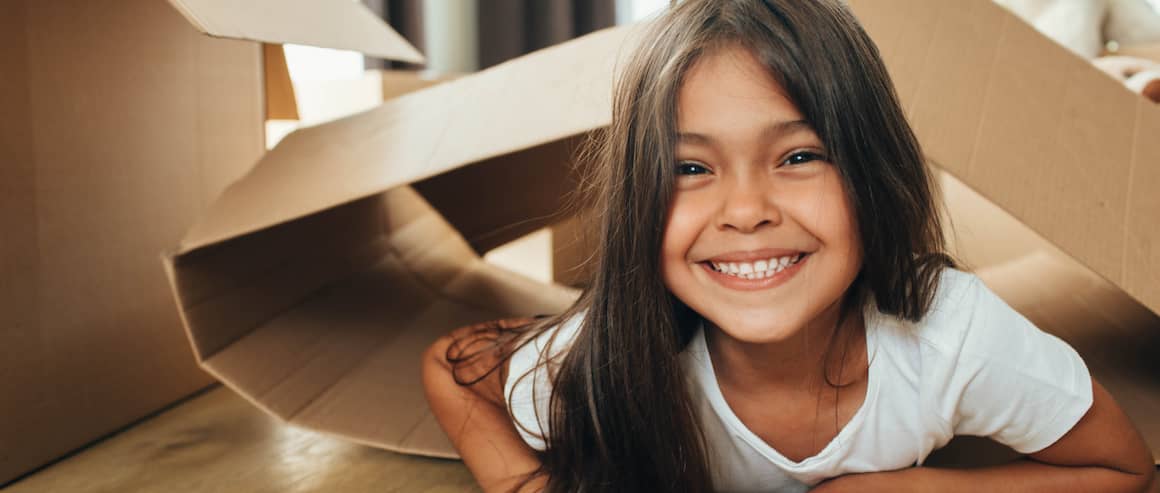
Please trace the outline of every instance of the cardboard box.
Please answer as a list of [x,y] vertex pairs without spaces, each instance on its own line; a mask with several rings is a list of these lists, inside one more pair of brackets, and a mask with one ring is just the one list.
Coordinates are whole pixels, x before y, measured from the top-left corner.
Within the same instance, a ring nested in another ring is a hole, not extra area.
[[[575,292],[525,279],[480,261],[479,254],[529,231],[557,222],[563,194],[576,187],[569,156],[579,139],[609,123],[610,89],[618,55],[636,40],[623,28],[598,32],[438,86],[394,99],[372,111],[293,133],[217,200],[167,259],[167,267],[197,356],[203,367],[268,412],[299,425],[387,449],[445,457],[456,455],[426,409],[419,383],[419,353],[429,342],[456,326],[505,315],[555,312],[569,304]],[[986,277],[1020,308],[1049,314],[1072,294],[1064,281],[1103,279],[1105,283],[1082,293],[1111,293],[1118,301],[1134,298],[1146,312],[1160,310],[1159,232],[1152,227],[1160,215],[1160,198],[1151,192],[1160,182],[1160,141],[1148,137],[1160,132],[1160,111],[989,1],[859,0],[850,3],[879,45],[930,161],[1040,235],[1073,263],[1026,262],[1027,269],[996,269]],[[1098,297],[1065,313],[1077,321],[1120,306]],[[421,189],[435,179],[458,183],[421,200],[409,184]],[[984,227],[978,246],[1007,240]],[[1052,279],[1068,296],[1042,289],[1041,279]],[[1160,396],[1153,377],[1142,382],[1150,396]],[[1160,433],[1152,426],[1148,439],[1160,447]],[[1091,338],[1120,337],[1097,329]],[[1057,274],[1057,270],[1075,268],[1084,275]],[[1038,317],[1048,331],[1057,319]],[[1136,421],[1156,419],[1135,409]]]
[[[263,30],[246,36],[215,28],[225,18],[228,27],[243,28],[253,19],[223,11],[203,12],[204,2],[173,2],[215,37],[204,36],[170,4],[160,0],[113,1],[8,1],[0,11],[0,274],[0,453],[0,484],[130,423],[213,382],[193,361],[163,273],[157,266],[157,253],[171,245],[226,185],[241,176],[264,151],[262,128],[265,110],[262,51],[256,42],[216,39],[222,36],[364,47],[379,55],[416,59],[413,48],[388,40],[394,33],[354,4],[329,5],[306,1],[246,1],[247,15],[261,14]],[[331,43],[337,22],[362,28]],[[320,11],[307,27],[290,25],[308,9]]]

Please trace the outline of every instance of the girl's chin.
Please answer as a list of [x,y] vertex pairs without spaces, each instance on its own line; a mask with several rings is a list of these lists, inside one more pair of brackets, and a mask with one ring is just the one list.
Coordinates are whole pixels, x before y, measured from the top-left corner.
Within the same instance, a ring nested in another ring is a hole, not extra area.
[[725,324],[713,323],[714,327],[718,333],[737,342],[749,344],[776,344],[793,338],[800,329],[796,327],[776,326],[752,324],[734,321],[721,321]]

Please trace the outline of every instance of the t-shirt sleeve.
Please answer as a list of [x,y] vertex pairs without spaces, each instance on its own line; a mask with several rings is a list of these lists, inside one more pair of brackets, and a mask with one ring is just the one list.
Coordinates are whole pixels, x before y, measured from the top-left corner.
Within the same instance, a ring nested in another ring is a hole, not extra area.
[[[507,377],[504,387],[504,397],[516,428],[523,440],[532,448],[541,451],[545,450],[549,419],[549,413],[553,371],[549,371],[550,366],[559,363],[572,342],[579,328],[582,315],[577,315],[557,326],[548,328],[533,339],[515,351],[509,359]],[[552,349],[550,353],[544,350],[552,342]],[[552,338],[558,330],[559,334]]]
[[955,435],[969,435],[989,437],[1021,453],[1035,453],[1055,443],[1080,420],[1092,404],[1092,381],[1085,363],[1074,349],[1062,340],[1039,329],[1003,301],[975,276],[954,271],[943,285],[960,283],[947,290],[950,299],[941,299],[938,303],[959,305],[942,307],[936,318],[955,327],[927,340],[938,361],[933,368],[937,383],[942,384],[941,399],[943,417]]

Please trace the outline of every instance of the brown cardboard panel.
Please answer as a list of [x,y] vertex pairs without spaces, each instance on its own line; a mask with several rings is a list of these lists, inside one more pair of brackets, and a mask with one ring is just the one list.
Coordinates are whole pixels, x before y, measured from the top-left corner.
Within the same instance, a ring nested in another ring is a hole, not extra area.
[[[393,298],[406,291],[404,276],[390,269],[377,268],[357,286],[352,286],[339,297],[345,300],[343,330],[365,327],[382,339],[375,354],[368,358],[360,353],[357,366],[289,420],[298,424],[380,447],[404,452],[455,458],[454,451],[425,406],[422,387],[418,385],[421,351],[449,329],[480,321],[515,315],[558,312],[574,301],[575,293],[569,290],[547,286],[474,259],[461,275],[447,283],[443,290],[425,304],[398,301],[384,308],[382,300]],[[384,321],[390,321],[389,330],[385,330]],[[323,308],[322,313],[338,313]]]
[[362,4],[358,2],[315,0],[249,0],[242,2],[215,0],[169,0],[171,4],[197,29],[212,36],[280,44],[290,43],[356,51],[381,58],[416,63],[425,63],[422,55],[402,37]]
[[[865,27],[873,38],[898,39],[897,30],[935,30],[931,44],[888,44],[882,47],[894,80],[898,83],[902,97],[929,158],[1034,229],[1076,259],[1154,310],[1160,310],[1160,295],[1146,282],[1129,281],[1126,271],[1137,270],[1126,258],[1125,249],[1133,242],[1139,257],[1153,257],[1158,231],[1142,221],[1127,223],[1133,210],[1152,220],[1156,214],[1137,178],[1160,163],[1160,152],[1149,136],[1160,135],[1154,114],[1160,111],[1078,57],[1062,49],[1005,10],[986,1],[922,3],[897,0],[904,3],[850,2],[857,14],[870,20]],[[911,9],[939,9],[934,27],[914,26],[907,17],[888,14]]]
[[[855,10],[864,29],[872,35],[882,57],[892,72],[913,73],[920,71],[930,58],[941,55],[935,52],[916,48],[932,46],[939,25],[946,19],[945,8],[938,2],[917,2],[906,0],[875,0],[871,5],[875,8],[858,8],[862,5],[856,0],[849,3]],[[896,91],[902,98],[904,105],[910,100],[922,81],[918,78],[899,78],[894,79]],[[907,11],[906,16],[896,15],[901,11]]]
[[[950,170],[1096,271],[1118,280],[1122,263],[1122,224],[1132,163],[1133,122],[1130,116],[1138,98],[1079,58],[1063,52],[1051,52],[1052,43],[1024,23],[1010,22],[996,64],[1005,68],[1038,55],[1037,70],[995,70],[992,76],[995,89],[984,103],[984,119],[973,160]],[[1047,131],[1029,132],[1029,128],[1051,129]],[[1002,167],[994,164],[1003,160],[1011,164]]]
[[[481,254],[560,220],[560,213],[573,205],[580,178],[573,157],[583,140],[579,138],[571,138],[482,161],[474,165],[452,170],[416,183],[413,187],[429,202],[465,237],[475,250]],[[519,193],[520,200],[510,200],[512,193]],[[495,183],[495,186],[480,187],[479,183]]]
[[55,412],[52,390],[40,384],[52,382],[51,367],[42,363],[41,358],[46,351],[39,330],[39,224],[36,220],[37,188],[28,74],[27,6],[22,2],[15,2],[0,11],[0,59],[5,69],[0,71],[0,107],[5,108],[5,117],[0,119],[0,229],[0,280],[0,336],[0,393],[7,397],[0,402],[0,468],[0,485],[26,470],[43,463],[65,449],[76,444],[50,436],[34,442],[25,430],[36,428],[43,432],[46,427],[38,418]]
[[[232,186],[182,241],[181,251],[187,251],[279,223],[490,158],[550,143],[605,125],[610,115],[610,80],[617,53],[628,31],[622,28],[603,31],[502,64],[479,73],[390,100],[377,109],[333,122],[293,132],[259,162],[251,174]],[[294,199],[273,201],[273,197],[290,197]]]
[[[194,40],[192,56],[196,64],[193,69],[193,76],[196,83],[194,92],[188,96],[194,99],[182,104],[192,104],[192,117],[196,122],[192,139],[197,143],[194,161],[197,172],[196,181],[200,183],[197,211],[202,210],[215,200],[229,184],[243,176],[265,149],[264,140],[262,81],[259,50],[254,44],[199,36],[187,26],[178,27],[176,22],[169,28],[180,29]],[[159,152],[160,147],[151,147],[150,152]],[[151,250],[154,261],[159,250]]]
[[250,328],[299,302],[320,285],[334,282],[372,264],[386,247],[373,241],[380,228],[374,200],[364,200],[331,210],[323,214],[254,235],[246,242],[230,248],[213,248],[200,251],[181,260],[199,267],[185,274],[176,288],[181,293],[187,322],[207,329],[191,334],[198,359],[205,359],[244,335]]
[[[233,385],[265,405],[268,410],[285,419],[290,419],[359,364],[375,349],[401,334],[393,325],[405,325],[410,309],[431,304],[437,295],[410,282],[406,269],[396,258],[385,270],[383,276],[362,276],[330,286],[305,301],[264,324],[252,333],[209,358],[205,364],[217,374],[230,375],[244,369],[245,378],[232,380]],[[317,329],[320,318],[341,328],[341,338]],[[259,354],[268,359],[257,364],[252,358]]]
[[295,120],[299,119],[294,87],[291,80],[283,48],[279,44],[262,43],[266,102],[266,119]]
[[1160,184],[1160,112],[1151,104],[1141,99],[1136,106],[1136,123],[1132,140],[1133,167],[1130,176],[1126,208],[1123,220],[1123,260],[1117,284],[1156,311],[1156,306],[1146,302],[1160,298],[1160,237],[1160,227],[1160,193],[1156,192]]
[[5,398],[0,405],[0,484],[209,384],[212,380],[189,358],[188,345],[156,261],[157,252],[171,244],[228,182],[237,178],[262,153],[261,77],[257,47],[249,43],[205,38],[167,5],[150,0],[129,0],[112,4],[61,0],[56,2],[9,2],[0,17],[3,23],[3,122],[0,167],[0,213],[2,284],[0,291],[0,342],[5,354],[0,363]]
[[[1002,36],[996,36],[993,27],[1014,21],[1012,17],[1002,15],[1002,11],[990,8],[977,2],[944,2],[937,20],[931,27],[932,39],[926,40],[928,50],[917,50],[911,45],[897,51],[916,57],[921,54],[922,62],[913,67],[918,77],[895,78],[910,81],[915,86],[912,92],[900,93],[907,104],[907,115],[927,153],[936,148],[942,156],[939,160],[959,163],[969,161],[975,149],[974,136],[978,135],[983,124],[980,101],[985,99],[990,86],[988,76],[995,70],[996,56]],[[901,71],[907,68],[891,64],[891,70]],[[952,87],[957,93],[948,98],[948,91]],[[907,22],[896,16],[895,22]]]
[[[419,377],[421,349],[430,345],[442,333],[429,328],[461,326],[465,321],[493,319],[504,315],[500,312],[462,305],[444,300],[436,300],[426,306],[414,319],[390,332],[395,337],[378,347],[375,354],[365,360],[349,375],[311,403],[293,422],[311,428],[328,430],[337,435],[385,448],[406,452],[427,452],[444,456],[454,456],[453,448],[442,433],[435,434],[420,432],[419,435],[432,435],[442,438],[442,442],[430,443],[419,440],[411,447],[439,447],[408,449],[407,444],[413,435],[424,426],[433,426],[439,431],[437,423],[429,419],[430,413],[425,406],[413,405],[425,401],[422,386],[413,384]],[[381,288],[376,292],[390,295]]]
[[[156,251],[172,240],[210,198],[203,195],[214,177],[204,173],[196,157],[219,138],[201,135],[195,104],[223,104],[197,100],[201,81],[195,76],[202,39],[166,7],[138,3],[115,9],[40,2],[30,5],[30,80],[37,181],[36,215],[40,246],[38,269],[40,363],[50,368],[43,390],[53,404],[51,409],[33,418],[37,424],[21,430],[28,435],[6,447],[41,440],[40,434],[51,434],[58,454],[144,414],[210,382],[183,354],[184,339],[172,331],[179,326],[155,266]],[[244,94],[252,73],[230,69],[217,77],[232,78],[228,86]],[[251,152],[215,161],[213,171],[232,164],[236,172],[258,153],[255,145]],[[261,132],[253,126],[223,140],[257,138]],[[184,57],[188,60],[157,67],[141,62]],[[124,29],[120,25],[146,20],[141,29]],[[90,55],[77,57],[76,46],[85,46]],[[75,419],[77,407],[86,409],[85,419]],[[249,107],[261,108],[253,98]]]

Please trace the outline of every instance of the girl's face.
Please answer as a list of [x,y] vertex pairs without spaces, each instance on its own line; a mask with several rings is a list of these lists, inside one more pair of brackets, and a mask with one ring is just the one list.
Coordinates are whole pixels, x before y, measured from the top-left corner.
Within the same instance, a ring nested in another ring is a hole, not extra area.
[[677,179],[662,244],[662,271],[665,285],[682,301],[734,339],[754,344],[784,341],[815,320],[834,320],[842,297],[861,268],[862,256],[856,223],[837,169],[827,159],[823,144],[785,93],[747,49],[731,46],[706,53],[690,68],[678,95]]

